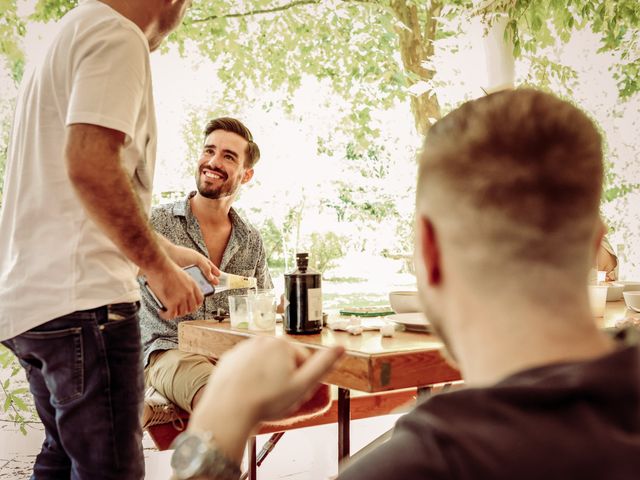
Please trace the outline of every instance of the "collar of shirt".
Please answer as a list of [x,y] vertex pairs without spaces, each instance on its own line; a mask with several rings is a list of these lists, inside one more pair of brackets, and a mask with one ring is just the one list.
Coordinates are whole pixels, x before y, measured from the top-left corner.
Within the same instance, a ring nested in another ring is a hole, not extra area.
[[[172,214],[176,217],[185,217],[186,229],[187,233],[205,256],[209,256],[198,221],[191,209],[190,204],[190,199],[196,195],[197,191],[191,191],[183,201],[174,203]],[[224,271],[229,261],[237,251],[241,245],[245,244],[249,238],[250,232],[247,224],[231,206],[229,214],[232,225],[232,229],[230,237],[224,252],[220,267],[219,268]]]

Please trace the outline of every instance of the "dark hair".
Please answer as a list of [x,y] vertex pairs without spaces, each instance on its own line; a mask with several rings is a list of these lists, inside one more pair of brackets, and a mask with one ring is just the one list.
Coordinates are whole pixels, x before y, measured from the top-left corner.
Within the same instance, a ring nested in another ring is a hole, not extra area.
[[247,140],[248,143],[245,152],[245,157],[244,166],[247,168],[252,168],[258,161],[260,157],[260,151],[258,145],[253,141],[253,137],[251,132],[243,123],[236,119],[229,117],[221,117],[209,121],[206,126],[204,132],[204,139],[211,133],[216,130],[222,130],[236,134]]

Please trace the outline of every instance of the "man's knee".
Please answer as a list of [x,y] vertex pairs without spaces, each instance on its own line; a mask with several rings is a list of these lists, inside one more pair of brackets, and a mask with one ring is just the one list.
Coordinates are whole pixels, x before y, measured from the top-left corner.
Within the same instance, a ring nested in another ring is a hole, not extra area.
[[145,371],[145,384],[154,388],[169,400],[187,412],[191,412],[194,397],[197,393],[207,382],[214,368],[214,362],[206,356],[182,352],[176,349],[155,352],[151,355],[149,365]]

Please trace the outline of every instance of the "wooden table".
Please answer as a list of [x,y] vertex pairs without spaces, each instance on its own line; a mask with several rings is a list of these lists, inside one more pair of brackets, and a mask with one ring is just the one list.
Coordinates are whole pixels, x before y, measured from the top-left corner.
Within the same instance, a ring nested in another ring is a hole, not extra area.
[[356,336],[326,328],[318,335],[286,335],[280,323],[273,332],[254,332],[231,328],[227,322],[221,323],[215,321],[199,320],[179,323],[179,348],[184,351],[218,357],[239,342],[256,335],[283,337],[313,350],[338,345],[345,347],[345,355],[336,365],[332,372],[325,377],[324,382],[338,386],[338,456],[340,462],[350,455],[349,429],[350,425],[350,389],[373,393],[415,387],[423,387],[435,384],[460,380],[460,373],[447,364],[440,354],[441,342],[432,336],[424,333],[396,332],[395,337],[383,338],[378,331],[365,331],[362,335]]
[[[338,455],[340,461],[348,457],[350,453],[349,428],[350,416],[350,389],[372,393],[414,387],[424,387],[435,384],[460,380],[459,372],[448,365],[439,353],[442,343],[432,336],[424,333],[397,332],[393,338],[383,338],[378,331],[367,331],[357,337],[344,332],[337,332],[326,328],[318,335],[286,335],[280,323],[273,332],[254,332],[231,328],[228,322],[202,320],[179,323],[179,348],[184,351],[218,357],[238,343],[253,336],[260,335],[282,337],[314,350],[342,344],[346,350],[344,357],[325,379],[326,383],[338,386]],[[619,321],[627,317],[639,314],[627,309],[624,301],[607,303],[604,317],[595,320],[602,327],[613,327]]]
[[614,328],[618,322],[628,317],[634,317],[640,318],[640,313],[635,312],[632,310],[627,308],[624,299],[616,302],[607,302],[606,305],[604,317],[596,318],[596,322],[603,328]]

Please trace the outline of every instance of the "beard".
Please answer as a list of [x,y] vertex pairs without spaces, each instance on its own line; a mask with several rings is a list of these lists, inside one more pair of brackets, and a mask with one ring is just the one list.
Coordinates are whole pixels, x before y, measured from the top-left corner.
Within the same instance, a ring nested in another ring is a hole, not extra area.
[[199,168],[196,172],[196,185],[198,193],[205,198],[213,199],[217,199],[233,195],[237,189],[237,187],[231,183],[227,174],[220,169],[214,168],[213,171],[222,177],[222,184],[215,186],[203,179],[202,170],[205,168]]

